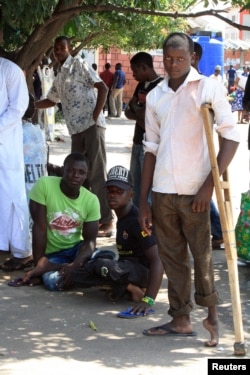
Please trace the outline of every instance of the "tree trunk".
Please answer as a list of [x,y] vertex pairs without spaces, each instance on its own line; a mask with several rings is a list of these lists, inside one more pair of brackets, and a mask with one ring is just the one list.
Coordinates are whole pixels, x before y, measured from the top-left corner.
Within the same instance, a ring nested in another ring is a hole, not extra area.
[[[41,62],[44,56],[53,43],[53,40],[55,37],[62,29],[65,24],[77,14],[72,13],[71,9],[80,5],[81,5],[82,1],[77,0],[73,0],[70,2],[65,2],[64,0],[60,0],[54,12],[51,17],[45,20],[43,24],[37,26],[27,41],[20,50],[18,50],[14,57],[10,55],[6,57],[8,57],[12,60],[18,65],[25,71],[29,89],[33,94],[33,72]],[[69,12],[64,13],[64,16],[58,16],[59,12],[66,11],[69,10]]]

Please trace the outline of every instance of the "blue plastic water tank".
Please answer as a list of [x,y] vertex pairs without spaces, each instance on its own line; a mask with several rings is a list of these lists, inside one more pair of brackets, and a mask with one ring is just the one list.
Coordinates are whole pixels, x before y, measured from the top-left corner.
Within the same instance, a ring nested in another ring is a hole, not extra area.
[[216,33],[220,35],[218,36],[210,32],[203,32],[209,35],[202,35],[203,31],[199,34],[191,36],[194,42],[200,43],[203,52],[202,57],[199,63],[199,68],[202,74],[208,76],[214,73],[214,69],[216,65],[221,65],[221,75],[223,78],[224,68],[224,48],[222,38],[220,33]]

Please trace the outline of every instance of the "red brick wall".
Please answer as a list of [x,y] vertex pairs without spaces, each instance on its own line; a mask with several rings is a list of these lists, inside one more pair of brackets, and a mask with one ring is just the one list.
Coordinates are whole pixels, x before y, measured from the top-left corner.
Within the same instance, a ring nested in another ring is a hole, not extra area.
[[[100,49],[99,54],[99,61],[98,63],[99,73],[104,70],[105,63],[109,62],[111,65],[111,72],[115,70],[114,68],[116,63],[122,63],[122,68],[126,75],[127,82],[124,88],[123,96],[123,100],[126,104],[133,95],[137,82],[133,77],[132,72],[130,68],[130,59],[135,54],[127,53],[123,53],[120,49],[113,47],[109,53],[103,53]],[[236,69],[245,64],[246,61],[250,62],[250,50],[246,51],[234,50],[224,50],[224,60],[231,59],[240,59],[242,63],[235,66]],[[154,63],[154,67],[156,71],[159,75],[164,76],[164,69],[161,55],[154,55],[153,58]],[[225,65],[224,69],[225,71],[230,67]]]
[[[123,95],[123,100],[126,104],[133,95],[136,86],[138,82],[133,78],[133,74],[130,68],[130,60],[135,53],[123,53],[120,49],[113,47],[109,53],[103,53],[100,49],[98,65],[99,69],[99,73],[103,71],[106,63],[109,62],[111,65],[111,71],[114,72],[116,63],[122,63],[122,69],[126,75],[126,84],[124,88]],[[153,56],[154,66],[155,69],[158,74],[164,76],[164,70],[162,60],[162,56],[155,55],[157,56]]]
[[[224,60],[226,63],[227,59],[231,60],[235,60],[237,59],[241,62],[234,65],[234,68],[238,69],[244,65],[249,65],[245,62],[249,61],[248,62],[250,61],[250,50],[248,51],[234,50],[236,51],[230,50],[224,50]],[[225,72],[229,67],[229,65],[225,65],[224,68]]]

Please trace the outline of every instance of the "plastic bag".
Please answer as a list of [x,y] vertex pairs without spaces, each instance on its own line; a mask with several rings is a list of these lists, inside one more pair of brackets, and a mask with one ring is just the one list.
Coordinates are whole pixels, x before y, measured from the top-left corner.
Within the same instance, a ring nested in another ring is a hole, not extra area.
[[246,261],[250,261],[250,189],[249,191],[241,194],[241,204],[240,213],[236,224],[235,231],[236,238],[237,254],[239,258]]
[[[37,180],[42,176],[47,175],[47,145],[45,139],[44,131],[40,127],[39,125],[34,125],[29,122],[23,122],[23,149],[24,153],[25,175],[25,184],[27,199],[29,202],[29,193],[31,189]],[[30,216],[30,229],[32,226],[32,221]]]
[[25,172],[25,176],[26,192],[28,197],[29,192],[37,180],[42,176],[47,175],[47,145],[45,139],[44,131],[41,130],[39,125],[34,125],[30,123],[26,122],[23,125],[23,144],[24,156]]

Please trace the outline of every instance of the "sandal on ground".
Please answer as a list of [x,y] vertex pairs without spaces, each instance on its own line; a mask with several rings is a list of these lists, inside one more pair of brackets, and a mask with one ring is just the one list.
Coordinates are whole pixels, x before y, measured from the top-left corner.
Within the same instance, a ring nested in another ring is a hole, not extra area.
[[23,263],[21,258],[20,258],[13,257],[9,259],[2,264],[0,265],[0,269],[4,270],[2,271],[8,271],[6,272],[21,270],[26,270],[33,267],[34,265],[34,261],[32,260],[26,261],[28,262]]
[[144,312],[143,311],[138,314],[139,313],[130,313],[131,309],[130,306],[127,310],[120,312],[117,315],[117,317],[127,319],[132,319],[141,317],[145,317],[149,315],[154,314],[155,311],[153,309],[149,309],[146,313]]
[[30,279],[25,282],[24,282],[22,277],[19,277],[13,280],[9,281],[7,285],[10,286],[14,287],[29,286],[34,286],[39,285],[43,282],[42,281],[40,277],[35,277]]
[[224,241],[223,239],[219,239],[217,240],[213,239],[212,242],[212,249],[220,249],[224,250],[221,245],[223,245]]
[[152,329],[144,330],[143,333],[144,335],[149,336],[175,336],[186,337],[191,336],[195,336],[198,334],[194,331],[189,333],[185,333],[177,332],[171,328],[168,324],[164,324],[164,325],[151,328]]

